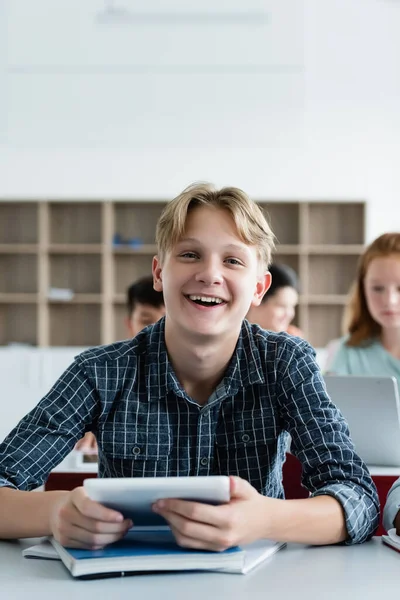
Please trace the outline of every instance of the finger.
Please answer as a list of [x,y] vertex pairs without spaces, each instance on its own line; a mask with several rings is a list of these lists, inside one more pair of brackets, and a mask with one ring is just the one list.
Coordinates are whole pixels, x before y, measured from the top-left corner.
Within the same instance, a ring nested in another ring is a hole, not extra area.
[[226,517],[223,510],[222,510],[230,505],[215,506],[203,503],[186,501],[187,500],[171,499],[164,499],[156,502],[153,506],[153,511],[165,517],[165,513],[173,513],[189,520],[207,524],[217,527],[223,526],[226,522]]
[[235,476],[230,476],[230,494],[231,500],[236,499],[247,499],[253,495],[256,491],[251,484],[247,481],[239,477]]
[[171,529],[178,545],[189,548],[216,551],[222,551],[237,544],[235,544],[232,540],[228,540],[220,530],[202,525],[200,530],[199,526],[184,527],[183,526],[184,532],[182,530],[182,525],[181,523],[176,526],[172,523],[170,523]]
[[116,532],[102,533],[90,531],[74,525],[69,524],[66,532],[64,534],[61,528],[57,537],[59,542],[63,545],[69,547],[95,549],[100,549],[123,538],[126,534],[127,530]]
[[88,497],[83,487],[79,487],[74,489],[71,494],[71,502],[81,514],[94,520],[105,522],[124,522],[124,517],[120,512],[106,507]]

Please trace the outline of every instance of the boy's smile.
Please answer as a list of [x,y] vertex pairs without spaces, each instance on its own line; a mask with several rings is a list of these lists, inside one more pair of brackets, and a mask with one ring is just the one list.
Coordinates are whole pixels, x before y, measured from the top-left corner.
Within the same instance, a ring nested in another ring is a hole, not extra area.
[[201,206],[192,209],[187,216],[185,232],[183,237],[166,255],[162,266],[156,256],[153,268],[156,289],[164,293],[169,330],[179,328],[196,335],[237,335],[242,322],[251,304],[259,303],[265,290],[265,276],[261,271],[257,248],[247,244],[239,237],[234,221],[228,211],[210,206]]

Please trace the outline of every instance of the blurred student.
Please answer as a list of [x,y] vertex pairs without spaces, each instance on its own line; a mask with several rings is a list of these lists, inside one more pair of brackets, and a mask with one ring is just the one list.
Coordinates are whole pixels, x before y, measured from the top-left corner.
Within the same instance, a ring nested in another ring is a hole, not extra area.
[[[137,280],[128,287],[127,292],[127,315],[125,321],[127,332],[129,337],[135,337],[143,328],[156,322],[165,315],[165,309],[163,296],[162,292],[156,291],[153,286],[153,277],[150,275]],[[97,452],[97,442],[93,432],[87,432],[83,438],[77,442],[75,449],[82,451]]]
[[359,260],[356,278],[349,304],[346,309],[347,335],[337,343],[333,357],[329,359],[325,370],[340,375],[360,375],[395,376],[400,384],[400,233],[387,233],[380,236],[368,246]]
[[130,337],[135,337],[143,328],[156,322],[165,315],[165,306],[162,292],[156,291],[153,286],[153,278],[151,275],[142,278],[131,284],[127,290],[127,309],[126,326]]
[[277,332],[283,331],[300,337],[304,337],[303,332],[291,323],[295,315],[295,310],[299,300],[298,283],[297,277],[295,271],[287,265],[275,263],[268,268],[272,278],[271,286],[265,294],[260,305],[251,307],[247,317],[250,322],[255,323],[264,329]]

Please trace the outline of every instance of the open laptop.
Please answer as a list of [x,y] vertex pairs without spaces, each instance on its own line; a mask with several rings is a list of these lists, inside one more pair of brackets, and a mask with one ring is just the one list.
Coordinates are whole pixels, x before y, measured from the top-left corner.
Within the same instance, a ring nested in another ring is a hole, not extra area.
[[400,467],[400,406],[397,382],[394,377],[348,376],[326,375],[324,377],[329,395],[334,404],[339,408],[349,424],[350,432],[358,454],[368,466],[383,466]]

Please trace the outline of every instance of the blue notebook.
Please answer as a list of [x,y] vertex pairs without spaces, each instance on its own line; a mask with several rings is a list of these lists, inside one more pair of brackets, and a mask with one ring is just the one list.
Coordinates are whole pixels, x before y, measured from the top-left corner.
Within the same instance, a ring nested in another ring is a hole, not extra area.
[[130,531],[125,538],[100,550],[95,551],[69,548],[65,548],[52,538],[38,545],[25,549],[22,554],[28,558],[37,558],[60,559],[74,577],[87,578],[96,578],[111,576],[120,576],[144,572],[173,571],[193,570],[216,571],[228,573],[246,573],[271,556],[285,544],[267,540],[261,540],[241,548],[235,547],[222,552],[203,551],[186,549],[177,545],[169,528],[137,528]]

